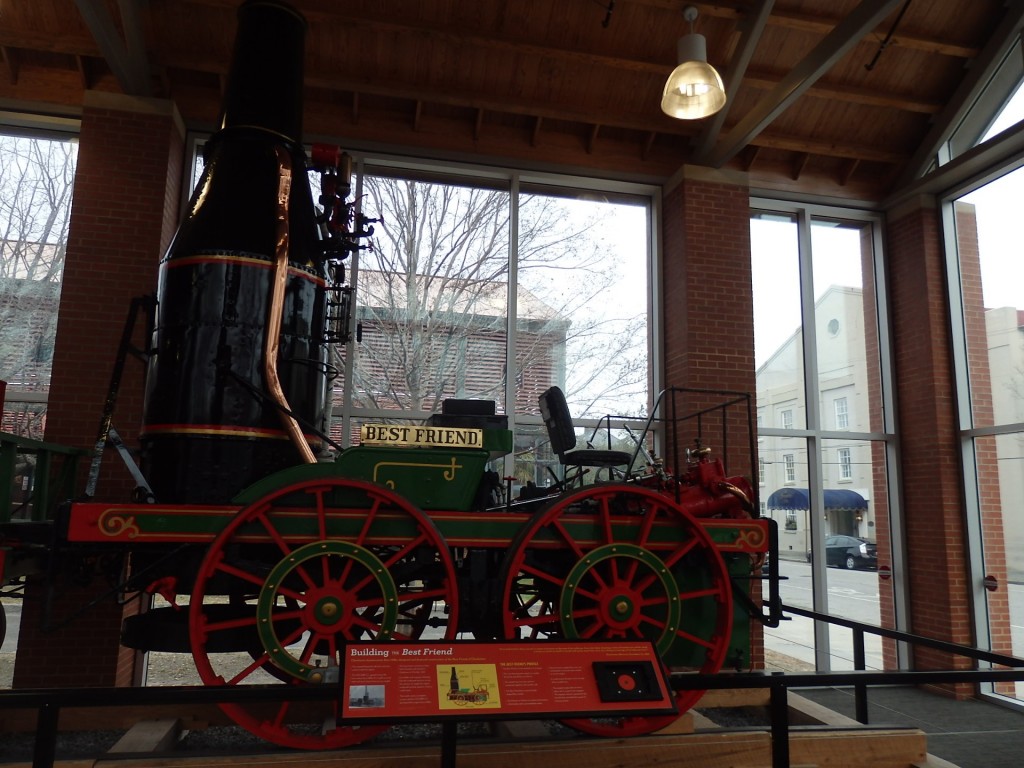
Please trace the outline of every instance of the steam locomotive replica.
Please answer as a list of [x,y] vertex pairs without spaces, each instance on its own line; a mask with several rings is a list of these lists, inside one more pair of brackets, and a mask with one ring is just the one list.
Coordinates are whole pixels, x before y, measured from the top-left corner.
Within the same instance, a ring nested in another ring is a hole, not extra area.
[[[330,345],[349,338],[353,287],[346,279],[346,263],[368,231],[368,221],[354,213],[346,155],[317,146],[309,162],[300,137],[304,20],[277,0],[249,0],[239,9],[237,38],[220,128],[205,147],[205,167],[182,224],[161,264],[141,435],[140,496],[130,503],[75,501],[64,510],[65,546],[103,547],[124,553],[126,577],[121,590],[160,594],[167,602],[126,620],[121,642],[138,650],[191,652],[204,685],[336,685],[347,645],[423,639],[651,640],[670,670],[707,672],[750,666],[752,622],[769,621],[757,600],[762,560],[777,545],[771,521],[759,518],[755,490],[744,477],[730,475],[705,445],[707,423],[740,424],[750,437],[751,467],[757,462],[749,397],[722,392],[720,405],[687,411],[688,390],[663,392],[633,450],[579,448],[562,392],[551,386],[538,402],[553,447],[572,476],[515,501],[493,467],[513,450],[513,434],[491,401],[450,399],[424,424],[365,424],[358,444],[324,459]],[[222,704],[232,720],[273,743],[307,749],[343,747],[369,739],[385,727],[338,723],[338,704],[272,705]],[[580,731],[609,736],[643,734],[665,727],[673,717],[634,717],[568,721]],[[323,176],[318,207],[305,180],[311,166]],[[653,457],[647,432],[659,434],[668,462]],[[678,691],[680,714],[699,700],[700,691]],[[742,418],[725,415],[738,404]]]

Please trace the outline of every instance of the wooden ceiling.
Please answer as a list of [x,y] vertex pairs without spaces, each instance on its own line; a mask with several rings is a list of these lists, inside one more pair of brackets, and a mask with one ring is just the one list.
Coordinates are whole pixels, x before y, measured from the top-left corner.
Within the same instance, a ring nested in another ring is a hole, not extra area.
[[[293,0],[309,23],[306,44],[305,133],[354,146],[387,147],[445,157],[651,181],[667,179],[686,163],[749,172],[752,186],[876,202],[923,172],[1019,35],[1024,15],[1024,0],[759,0],[693,4],[700,10],[694,29],[706,37],[709,61],[722,73],[729,98],[725,111],[700,121],[677,121],[660,113],[663,82],[675,64],[676,39],[690,30],[678,0]],[[215,123],[232,46],[238,0],[0,0],[0,108],[76,113],[87,89],[173,99],[189,127],[203,128]]]

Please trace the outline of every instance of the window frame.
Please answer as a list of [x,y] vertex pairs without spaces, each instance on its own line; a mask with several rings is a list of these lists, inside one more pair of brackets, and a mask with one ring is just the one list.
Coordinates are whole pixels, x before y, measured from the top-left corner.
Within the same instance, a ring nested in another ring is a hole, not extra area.
[[[0,121],[0,134],[22,138],[52,141],[63,141],[78,142],[81,129],[81,120],[78,118],[6,112]],[[5,412],[11,406],[40,407],[45,415],[49,399],[49,387],[38,390],[15,389],[8,386],[5,391],[3,399]],[[72,181],[72,194],[69,200],[68,216],[70,220],[74,192],[74,181]],[[59,322],[60,304],[58,299],[57,310],[57,322]],[[52,346],[55,339],[51,337],[49,341]],[[63,287],[63,273],[60,283]]]
[[844,430],[849,429],[849,417],[848,400],[846,396],[835,398],[833,402],[835,423],[835,428],[839,430]]
[[[802,348],[799,362],[803,367],[803,380],[797,385],[803,387],[805,427],[788,430],[774,427],[759,429],[759,437],[778,437],[801,441],[806,454],[806,483],[811,503],[817,509],[824,509],[825,441],[837,439],[876,442],[883,446],[881,462],[885,469],[889,527],[894,569],[897,573],[906,561],[900,491],[897,428],[895,412],[895,370],[892,349],[884,243],[884,217],[876,212],[779,198],[752,196],[750,216],[770,220],[788,219],[795,225],[799,260]],[[823,392],[818,390],[818,352],[812,257],[812,225],[815,219],[870,226],[870,267],[872,271],[877,329],[881,419],[874,431],[856,432],[826,428],[822,422]],[[823,558],[812,558],[813,610],[828,614],[827,576]],[[909,629],[909,594],[907,585],[901,581],[891,585],[893,600],[893,626],[898,629]],[[830,644],[828,627],[818,622],[814,629],[816,656],[820,670],[829,670]],[[824,551],[825,524],[819,524],[811,514],[809,540],[814,551]],[[910,664],[909,647],[900,642],[897,646],[897,665],[904,668]]]
[[[447,179],[465,184],[479,179],[491,188],[505,184],[513,201],[521,194],[552,194],[560,191],[566,195],[598,195],[611,202],[642,199],[646,207],[647,321],[648,411],[664,385],[663,364],[657,352],[661,347],[661,286],[660,281],[662,257],[659,229],[662,216],[661,188],[654,185],[517,169],[436,161],[351,148],[347,150],[353,158],[354,199],[361,202],[363,176],[368,166],[376,174],[384,168],[400,178],[412,173],[413,178],[438,182]],[[332,422],[339,423],[344,447],[350,439],[352,420],[397,415],[393,412],[353,407],[351,400],[351,366],[346,366],[343,401],[331,409]],[[517,326],[514,309],[518,280],[516,260],[512,259],[509,269],[509,302],[506,357],[507,370],[513,370],[515,365]],[[513,407],[508,413],[510,430],[517,435],[521,426],[530,431],[544,426],[538,414],[516,413]],[[514,253],[518,244],[518,210],[513,202],[511,208],[509,246]],[[576,428],[589,431],[599,427],[601,417],[581,418],[574,414],[573,423]],[[506,377],[505,404],[515,404],[515,377]],[[503,475],[512,476],[516,458],[510,455],[503,459]],[[644,416],[626,422],[631,429],[642,430],[646,423]],[[429,413],[402,411],[402,418],[427,418]],[[355,342],[354,332],[345,349],[346,359],[351,359]],[[659,428],[655,432],[655,448],[660,451],[663,439]],[[358,253],[351,268],[358,280]]]

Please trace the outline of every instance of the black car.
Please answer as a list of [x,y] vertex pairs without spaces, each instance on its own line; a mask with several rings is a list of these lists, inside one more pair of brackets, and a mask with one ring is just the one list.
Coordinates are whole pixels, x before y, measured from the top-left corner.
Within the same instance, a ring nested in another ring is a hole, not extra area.
[[844,535],[835,535],[825,538],[826,565],[841,567],[848,569],[861,568],[877,568],[877,547],[875,543],[863,538]]

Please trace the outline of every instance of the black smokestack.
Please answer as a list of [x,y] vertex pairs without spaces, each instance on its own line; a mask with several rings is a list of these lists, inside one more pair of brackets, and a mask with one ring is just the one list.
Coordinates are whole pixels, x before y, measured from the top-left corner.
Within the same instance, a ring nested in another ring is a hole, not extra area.
[[238,10],[238,30],[219,130],[206,145],[204,171],[179,230],[161,264],[156,328],[148,374],[142,434],[143,470],[159,502],[226,504],[241,489],[273,472],[303,461],[281,424],[280,410],[269,396],[264,356],[273,271],[282,229],[287,231],[287,281],[279,322],[280,336],[275,370],[288,403],[313,449],[319,444],[311,430],[322,427],[326,398],[325,289],[323,256],[301,143],[304,19],[288,5],[270,0],[249,0]]

